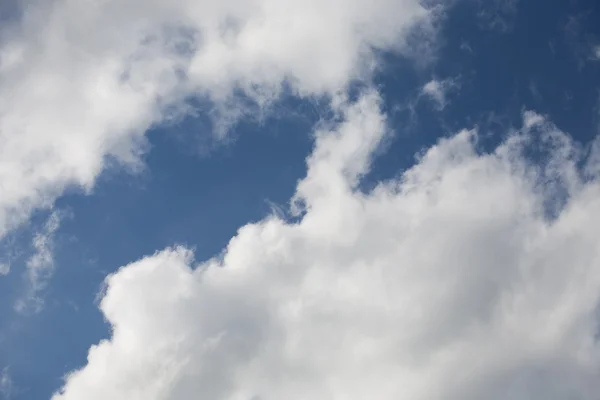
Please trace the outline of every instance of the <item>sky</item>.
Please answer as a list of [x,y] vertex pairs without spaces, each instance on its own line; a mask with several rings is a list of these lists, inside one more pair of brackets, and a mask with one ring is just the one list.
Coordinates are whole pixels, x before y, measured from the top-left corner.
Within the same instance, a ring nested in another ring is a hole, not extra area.
[[184,400],[201,398],[230,400],[311,399],[558,399],[597,400],[600,388],[600,5],[594,0],[206,0],[89,0],[11,0],[0,2],[0,400]]

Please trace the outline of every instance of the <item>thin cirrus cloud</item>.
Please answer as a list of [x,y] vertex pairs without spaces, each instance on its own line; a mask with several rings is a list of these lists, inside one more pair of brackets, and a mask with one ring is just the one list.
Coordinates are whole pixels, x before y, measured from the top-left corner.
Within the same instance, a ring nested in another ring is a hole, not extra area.
[[480,24],[482,28],[494,30],[505,33],[509,32],[513,29],[518,12],[519,0],[477,0],[480,9],[477,15]]
[[144,133],[154,125],[185,112],[185,98],[203,96],[211,100],[224,122],[244,114],[244,107],[234,96],[240,91],[259,107],[276,99],[285,85],[301,96],[329,95],[344,89],[352,79],[367,79],[377,64],[375,53],[382,50],[410,53],[414,46],[430,47],[438,8],[426,8],[417,0],[288,1],[272,0],[233,0],[201,2],[189,0],[162,1],[116,0],[85,2],[69,0],[43,1],[25,1],[19,22],[4,24],[0,32],[0,231],[0,237],[26,220],[34,209],[51,207],[55,199],[70,187],[78,187],[89,192],[110,158],[130,168],[138,168],[145,145]]
[[12,379],[9,372],[9,368],[5,366],[0,373],[0,394],[3,399],[10,399],[12,395],[13,391],[13,386]]
[[[197,263],[191,250],[181,247],[169,248],[127,265],[108,277],[100,308],[112,328],[112,337],[90,348],[86,366],[66,376],[65,384],[52,400],[149,399],[186,400],[196,398],[233,399],[498,399],[515,398],[595,400],[600,389],[600,347],[597,341],[597,308],[600,298],[600,185],[596,153],[586,158],[572,140],[541,115],[526,111],[521,129],[490,153],[477,152],[477,132],[466,130],[438,142],[398,179],[380,184],[368,194],[357,189],[361,176],[368,172],[373,153],[389,131],[377,92],[366,92],[356,103],[341,101],[334,106],[341,123],[317,130],[315,147],[307,162],[307,176],[299,182],[294,200],[303,216],[296,224],[274,215],[241,228],[220,257]],[[546,211],[561,192],[567,199],[551,218]],[[533,164],[526,157],[531,148],[543,152],[545,162]]]
[[27,288],[21,299],[20,297],[15,304],[15,310],[19,312],[26,312],[30,311],[37,312],[41,311],[44,305],[44,300],[41,292],[47,287],[48,280],[52,275],[54,271],[54,235],[59,228],[64,214],[59,211],[55,210],[50,215],[41,229],[34,234],[31,245],[33,252],[26,261],[26,270],[25,275],[27,283]]

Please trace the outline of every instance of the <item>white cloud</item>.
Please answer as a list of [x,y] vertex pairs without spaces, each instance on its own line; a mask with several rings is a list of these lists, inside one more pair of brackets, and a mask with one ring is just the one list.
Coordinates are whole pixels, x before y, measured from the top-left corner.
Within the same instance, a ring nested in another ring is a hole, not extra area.
[[0,275],[7,275],[10,271],[10,264],[4,263],[0,263]]
[[449,93],[458,89],[459,85],[457,78],[447,78],[449,79],[441,80],[433,79],[425,84],[421,90],[421,95],[424,95],[430,98],[435,104],[437,109],[440,110],[444,109],[448,103],[447,97]]
[[277,97],[285,83],[299,95],[324,95],[343,90],[352,79],[368,79],[377,62],[374,50],[405,52],[431,32],[434,10],[424,8],[419,0],[235,0],[213,1],[177,0],[34,1],[23,2],[24,17],[18,22],[3,24],[0,36],[0,236],[23,221],[34,208],[47,207],[69,186],[91,190],[108,157],[133,167],[139,166],[139,155],[144,149],[144,133],[148,128],[183,112],[183,100],[190,96],[208,96],[226,121],[243,112],[233,93],[241,91],[259,104],[265,104]]
[[45,303],[39,293],[46,287],[48,279],[52,276],[54,269],[54,256],[53,252],[54,244],[54,235],[60,226],[61,220],[61,213],[57,211],[53,211],[40,231],[35,234],[32,241],[33,253],[26,262],[26,276],[28,287],[24,297],[18,300],[15,305],[16,310],[22,312],[31,309],[35,311],[40,311]]
[[0,376],[0,399],[5,400],[10,400],[13,390],[13,385],[11,375],[10,377],[8,366],[2,369]]
[[[584,181],[577,172],[580,150],[548,120],[527,112],[524,127],[491,153],[483,155],[476,150],[477,133],[466,130],[433,146],[400,179],[383,183],[368,194],[356,190],[357,181],[369,170],[369,160],[387,131],[377,95],[369,93],[353,105],[340,100],[336,106],[343,123],[317,132],[315,149],[308,159],[308,176],[299,183],[294,201],[306,211],[299,223],[288,223],[275,216],[241,228],[221,257],[197,264],[190,251],[180,247],[168,249],[130,264],[107,278],[101,309],[113,328],[112,337],[91,348],[86,366],[67,377],[65,388],[52,400],[231,399],[411,399],[596,399],[600,389],[600,348],[595,336],[598,329],[597,308],[600,298],[600,183],[594,167]],[[531,145],[544,154],[544,164],[531,165],[524,156]],[[548,219],[546,209],[559,195],[566,200],[554,219]]]

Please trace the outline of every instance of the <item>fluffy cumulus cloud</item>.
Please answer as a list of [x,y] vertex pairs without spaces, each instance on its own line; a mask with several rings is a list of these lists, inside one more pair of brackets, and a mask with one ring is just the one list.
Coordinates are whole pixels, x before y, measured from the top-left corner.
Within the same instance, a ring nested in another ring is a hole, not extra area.
[[72,186],[90,190],[109,159],[133,167],[139,166],[139,155],[144,149],[144,132],[154,125],[185,112],[185,100],[195,96],[209,99],[224,121],[237,118],[248,101],[260,107],[274,100],[285,87],[300,95],[327,95],[343,89],[352,79],[367,79],[377,64],[377,51],[408,52],[417,43],[426,48],[436,8],[423,6],[420,0],[234,0],[212,1],[178,0],[108,0],[98,1],[56,0],[50,1],[26,0],[13,15],[21,15],[17,22],[5,22],[0,29],[0,209],[0,237],[27,218],[32,209],[51,206],[55,198]]
[[[600,390],[600,348],[597,341],[600,286],[600,185],[596,153],[590,157],[541,115],[525,112],[523,127],[490,153],[478,151],[476,131],[463,131],[430,147],[410,170],[364,194],[356,186],[368,171],[372,153],[389,132],[376,94],[367,92],[354,104],[341,99],[333,105],[341,122],[318,129],[306,177],[298,184],[294,202],[301,217],[295,223],[273,216],[241,228],[221,256],[197,264],[191,251],[180,247],[167,249],[126,266],[107,278],[101,309],[112,326],[112,337],[90,348],[87,365],[68,376],[64,387],[52,400],[225,399],[231,400],[308,399],[564,399],[595,400]],[[544,161],[531,164],[530,156]]]

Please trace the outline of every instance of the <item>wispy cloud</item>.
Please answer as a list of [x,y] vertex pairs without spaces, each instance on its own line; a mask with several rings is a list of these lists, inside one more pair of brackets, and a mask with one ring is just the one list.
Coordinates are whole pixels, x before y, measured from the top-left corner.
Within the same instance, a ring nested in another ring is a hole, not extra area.
[[543,99],[540,90],[536,81],[532,80],[529,83],[528,88],[530,93],[534,100],[538,102],[542,101]]
[[448,79],[440,80],[434,79],[426,83],[421,90],[421,95],[427,97],[434,102],[435,105],[438,110],[442,110],[448,105],[448,95],[453,92],[457,91],[460,87],[459,78],[446,78]]
[[509,32],[513,29],[516,19],[518,11],[519,0],[478,0],[479,6],[479,10],[477,16],[479,20],[479,23],[482,28],[504,32]]
[[474,53],[472,48],[470,44],[466,41],[462,41],[460,45],[460,49],[469,53],[472,54]]
[[579,68],[583,68],[588,63],[600,60],[600,44],[597,36],[590,34],[588,27],[593,26],[597,22],[590,18],[590,14],[585,12],[568,16],[567,20],[563,27],[566,43],[579,64]]
[[44,303],[41,293],[45,288],[54,271],[54,235],[60,226],[61,220],[64,214],[58,211],[53,211],[40,231],[36,232],[31,243],[33,249],[33,253],[26,262],[26,270],[25,275],[27,282],[27,290],[23,297],[16,302],[15,309],[20,312],[31,310],[38,313],[43,307]]
[[13,384],[12,379],[9,373],[9,368],[5,366],[0,373],[0,399],[5,400],[11,400],[13,391]]

